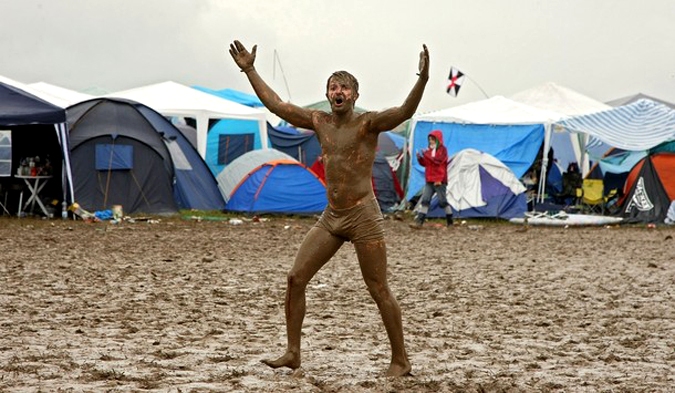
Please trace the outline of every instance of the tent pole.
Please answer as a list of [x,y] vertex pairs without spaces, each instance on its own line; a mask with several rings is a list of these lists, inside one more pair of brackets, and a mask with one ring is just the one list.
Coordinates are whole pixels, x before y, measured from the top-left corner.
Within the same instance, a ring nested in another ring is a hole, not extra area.
[[551,124],[547,122],[544,126],[545,133],[544,136],[544,147],[542,153],[542,161],[541,172],[540,174],[536,201],[540,203],[544,203],[544,197],[546,186],[546,177],[548,164],[548,150],[550,149],[551,129]]

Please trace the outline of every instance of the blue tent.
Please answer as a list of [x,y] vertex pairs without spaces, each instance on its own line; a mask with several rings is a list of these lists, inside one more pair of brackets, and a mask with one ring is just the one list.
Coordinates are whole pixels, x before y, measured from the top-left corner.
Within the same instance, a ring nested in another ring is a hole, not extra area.
[[114,205],[122,205],[126,213],[148,213],[152,214],[175,213],[178,209],[221,210],[226,206],[218,189],[216,180],[197,151],[177,128],[163,116],[145,105],[129,100],[109,98],[98,98],[76,104],[68,108],[67,115],[70,131],[71,153],[76,201],[87,210],[108,210]]
[[[311,166],[316,160],[321,153],[321,147],[314,131],[303,132],[299,132],[294,127],[282,126],[273,127],[268,122],[268,134],[271,146],[276,149],[285,153],[307,166]],[[294,129],[297,133],[292,133]]]
[[261,149],[263,145],[259,130],[259,124],[257,120],[232,119],[221,119],[216,122],[210,128],[207,136],[205,160],[215,177],[228,165],[233,161],[242,155],[248,152]]
[[236,159],[218,175],[217,179],[220,190],[226,201],[226,210],[253,214],[258,213],[301,214],[314,214],[322,212],[327,204],[326,189],[322,181],[310,170],[305,166],[284,153],[273,149],[266,149],[249,152]]

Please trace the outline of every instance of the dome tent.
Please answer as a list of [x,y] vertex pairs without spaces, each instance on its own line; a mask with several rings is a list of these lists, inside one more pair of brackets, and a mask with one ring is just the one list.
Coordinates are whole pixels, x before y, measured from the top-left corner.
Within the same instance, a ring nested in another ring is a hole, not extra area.
[[110,98],[97,98],[73,105],[67,109],[71,157],[73,164],[73,175],[76,201],[86,210],[106,210],[115,205],[122,205],[126,213],[145,213],[154,214],[175,213],[179,209],[224,210],[224,202],[218,190],[216,181],[203,160],[184,135],[163,116],[147,106],[130,100]]
[[[448,166],[448,172],[447,199],[456,218],[498,218],[509,219],[523,216],[527,210],[525,188],[508,167],[496,158],[486,153],[473,149],[464,149],[453,156]],[[430,207],[428,217],[444,217],[445,213],[439,206],[435,197]]]
[[326,188],[324,184],[315,173],[296,160],[284,153],[273,149],[264,149],[249,152],[232,161],[217,177],[218,184],[221,192],[226,201],[226,210],[248,213],[314,214],[322,212],[327,204]]

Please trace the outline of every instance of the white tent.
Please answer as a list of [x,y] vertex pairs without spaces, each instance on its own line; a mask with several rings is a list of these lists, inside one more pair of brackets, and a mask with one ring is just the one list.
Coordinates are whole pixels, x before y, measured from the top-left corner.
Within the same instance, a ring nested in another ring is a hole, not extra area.
[[208,94],[175,82],[169,81],[108,94],[105,96],[110,97],[124,98],[139,102],[150,107],[165,116],[189,117],[196,119],[197,131],[197,144],[200,155],[205,159],[206,151],[206,143],[209,123],[209,119],[233,119],[254,120],[258,121],[259,131],[263,149],[268,149],[267,125],[264,111],[259,109],[246,106]]
[[[566,87],[561,86],[552,82],[548,82],[512,95],[510,99],[536,108],[555,112],[568,117],[584,115],[606,110],[611,108],[610,106]],[[578,135],[565,134],[565,138],[569,137],[568,147],[571,142],[571,148],[573,149],[574,159],[579,165],[582,173],[586,174],[589,169],[589,161],[583,147],[584,143]],[[545,152],[552,144],[552,139],[557,136],[552,134],[556,129],[551,129],[545,140]],[[563,163],[564,168],[567,163]],[[559,149],[555,149],[560,153]],[[546,165],[551,163],[543,163]]]
[[42,96],[43,95],[48,102],[50,98],[59,102],[50,102],[65,108],[72,105],[94,98],[94,96],[51,84],[44,82],[35,82],[27,85]]
[[448,122],[470,124],[509,125],[518,124],[544,124],[557,121],[565,116],[555,111],[539,109],[532,106],[520,103],[502,96],[495,96],[488,99],[477,101],[462,105],[449,108],[434,112],[416,115],[412,118],[414,123],[425,121],[440,122]]
[[612,108],[610,106],[573,90],[556,84],[552,82],[548,82],[520,92],[510,96],[510,99],[536,108],[556,112],[568,116],[574,116],[588,114]]

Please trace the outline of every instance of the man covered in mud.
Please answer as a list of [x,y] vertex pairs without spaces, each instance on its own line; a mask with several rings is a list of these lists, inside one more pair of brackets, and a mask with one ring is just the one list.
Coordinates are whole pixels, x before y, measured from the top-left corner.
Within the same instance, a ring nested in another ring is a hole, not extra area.
[[403,105],[378,112],[355,113],[354,108],[358,96],[358,81],[346,71],[335,72],[328,78],[326,96],[331,106],[331,113],[300,107],[282,100],[263,80],[254,67],[257,45],[249,51],[236,39],[230,46],[229,52],[241,71],[245,73],[258,97],[270,111],[294,126],[314,130],[321,145],[326,178],[328,205],[316,224],[306,235],[297,253],[293,266],[288,274],[285,304],[287,339],[286,353],[276,360],[262,360],[272,368],[285,367],[296,369],[301,366],[301,330],[305,312],[305,289],[310,280],[330,259],[347,240],[353,243],[365,283],[381,314],[392,350],[391,362],[387,371],[387,376],[404,376],[412,369],[405,349],[400,308],[387,283],[387,261],[382,215],[373,191],[371,177],[379,133],[393,129],[414,114],[421,99],[429,76],[429,53],[425,44],[420,54],[418,78]]

